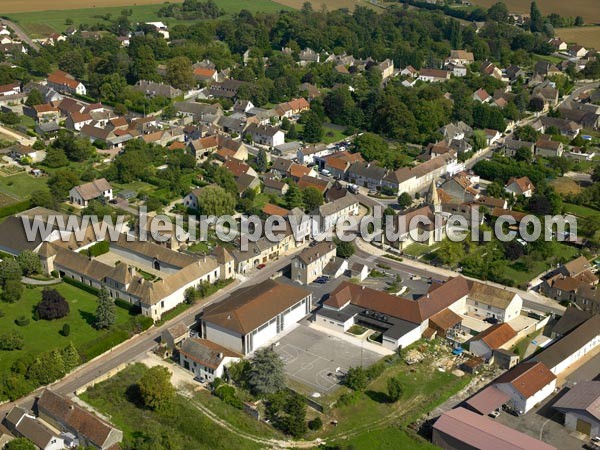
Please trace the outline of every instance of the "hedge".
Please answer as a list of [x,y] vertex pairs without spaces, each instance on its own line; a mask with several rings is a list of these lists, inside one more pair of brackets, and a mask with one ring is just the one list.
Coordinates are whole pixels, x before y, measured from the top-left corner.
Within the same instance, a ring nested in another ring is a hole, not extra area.
[[105,241],[101,241],[96,243],[88,248],[88,255],[93,256],[91,257],[96,257],[109,252],[110,248],[110,244],[107,240]]
[[141,314],[141,307],[137,305],[134,305],[122,299],[115,299],[115,301],[114,302],[116,306],[126,310],[132,315],[136,315]]
[[66,276],[62,278],[65,283],[66,283],[76,287],[89,293],[98,296],[99,294],[99,290],[93,287],[78,281],[70,277]]
[[21,316],[15,319],[16,326],[17,325],[21,327],[29,325],[30,321],[30,319],[24,316]]
[[7,217],[24,211],[31,208],[31,200],[26,200],[21,202],[15,203],[11,205],[5,206],[0,208],[0,218]]

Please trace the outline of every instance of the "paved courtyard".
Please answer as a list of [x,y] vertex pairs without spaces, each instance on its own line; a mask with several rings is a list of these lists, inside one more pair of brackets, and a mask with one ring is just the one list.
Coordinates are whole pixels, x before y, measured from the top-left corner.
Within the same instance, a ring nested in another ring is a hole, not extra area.
[[340,377],[350,367],[362,365],[366,367],[371,365],[383,357],[382,355],[349,342],[337,337],[302,324],[279,340],[279,345],[275,347],[276,352],[281,356],[285,363],[285,369],[288,376],[294,380],[306,386],[309,390],[323,394],[331,392],[339,387]]

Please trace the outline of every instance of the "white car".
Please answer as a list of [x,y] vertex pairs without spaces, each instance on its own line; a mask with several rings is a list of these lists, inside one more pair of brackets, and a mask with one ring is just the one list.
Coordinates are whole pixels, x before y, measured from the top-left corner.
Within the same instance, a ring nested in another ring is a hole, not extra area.
[[488,414],[491,418],[495,419],[496,418],[500,415],[500,410],[495,410],[493,411]]

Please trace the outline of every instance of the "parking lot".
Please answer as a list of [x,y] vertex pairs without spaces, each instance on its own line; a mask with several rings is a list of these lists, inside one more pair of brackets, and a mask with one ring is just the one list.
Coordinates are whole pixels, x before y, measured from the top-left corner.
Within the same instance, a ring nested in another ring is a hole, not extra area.
[[286,373],[289,377],[307,387],[308,391],[323,394],[331,392],[339,387],[341,375],[345,374],[348,368],[361,365],[370,366],[383,356],[335,336],[310,328],[306,324],[302,323],[281,339],[275,349],[284,361]]

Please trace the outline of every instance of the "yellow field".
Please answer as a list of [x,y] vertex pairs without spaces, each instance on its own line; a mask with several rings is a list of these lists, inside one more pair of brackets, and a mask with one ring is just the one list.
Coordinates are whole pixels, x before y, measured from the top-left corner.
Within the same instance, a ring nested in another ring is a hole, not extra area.
[[[537,2],[538,6],[544,15],[551,13],[555,13],[568,17],[583,16],[585,23],[591,24],[600,22],[600,9],[599,0],[573,0],[569,1],[561,0],[542,0]],[[503,0],[510,12],[521,13],[529,13],[530,9],[531,0]],[[499,0],[473,0],[473,3],[486,7],[490,7]]]
[[556,35],[567,42],[575,42],[587,48],[600,48],[600,26],[591,26],[589,27],[559,28],[555,30]]
[[[150,4],[158,4],[165,3],[165,0],[62,0],[54,2],[50,2],[46,0],[0,0],[0,11],[2,14],[7,13],[27,12],[49,10],[59,10],[104,7],[126,6]],[[171,3],[177,3],[177,0],[171,0]]]

